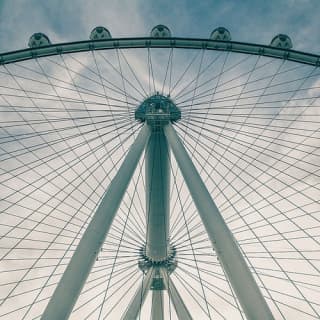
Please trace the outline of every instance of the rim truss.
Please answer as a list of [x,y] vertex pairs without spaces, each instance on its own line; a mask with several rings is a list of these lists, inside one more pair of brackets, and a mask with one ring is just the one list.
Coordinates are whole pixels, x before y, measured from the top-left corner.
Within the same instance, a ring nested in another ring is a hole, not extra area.
[[277,48],[265,45],[240,42],[230,41],[221,41],[205,39],[183,38],[164,38],[158,39],[146,37],[141,38],[119,38],[103,40],[92,40],[55,44],[38,48],[26,49],[0,54],[0,63],[4,64],[42,57],[62,54],[95,50],[99,50],[137,48],[171,48],[194,49],[219,50],[249,54],[253,54],[282,59],[318,66],[320,65],[320,56],[315,54],[307,53],[294,50]]

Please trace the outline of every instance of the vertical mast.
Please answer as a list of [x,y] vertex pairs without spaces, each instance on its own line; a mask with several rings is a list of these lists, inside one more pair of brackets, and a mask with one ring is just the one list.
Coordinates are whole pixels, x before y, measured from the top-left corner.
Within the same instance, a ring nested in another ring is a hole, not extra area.
[[166,259],[168,252],[169,216],[169,204],[170,182],[170,163],[168,145],[162,127],[154,127],[152,131],[146,150],[145,170],[146,184],[146,198],[147,228],[146,254],[152,261],[162,261]]
[[136,120],[146,121],[151,130],[151,135],[146,150],[145,157],[146,201],[147,231],[146,247],[143,251],[143,261],[140,266],[143,271],[152,268],[156,271],[150,287],[152,291],[152,297],[151,320],[163,320],[164,312],[163,300],[164,280],[160,271],[160,266],[173,269],[175,268],[173,254],[169,244],[170,180],[170,154],[167,139],[164,133],[163,127],[171,121],[179,120],[181,115],[178,109],[169,98],[156,94],[143,102],[138,108],[135,113]]

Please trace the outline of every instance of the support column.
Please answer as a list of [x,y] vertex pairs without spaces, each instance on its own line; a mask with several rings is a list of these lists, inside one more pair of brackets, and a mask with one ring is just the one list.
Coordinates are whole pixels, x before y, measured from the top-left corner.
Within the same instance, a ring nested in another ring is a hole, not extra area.
[[163,310],[163,291],[161,290],[157,291],[153,291],[152,294],[152,302],[151,319],[154,320],[162,320],[164,319]]
[[146,175],[146,200],[147,222],[147,231],[146,254],[149,258],[155,261],[161,261],[167,259],[168,252],[169,216],[169,204],[170,182],[170,165],[168,145],[163,131],[162,126],[153,126],[151,135],[146,150],[145,171]]
[[154,275],[154,269],[150,268],[145,276],[143,280],[143,282],[136,292],[127,309],[125,314],[122,319],[123,320],[136,320],[143,305],[150,288],[151,282]]
[[164,319],[163,290],[165,289],[163,279],[159,268],[155,268],[155,272],[152,284],[151,283],[152,297],[151,320],[162,320]]
[[169,275],[168,274],[166,269],[161,268],[161,274],[164,281],[164,284],[168,292],[170,298],[173,303],[175,310],[179,320],[192,320],[192,318],[184,302]]
[[85,283],[89,273],[94,263],[111,225],[129,183],[150,135],[150,126],[144,125],[130,149],[128,153],[116,175],[110,184],[105,195],[102,200],[85,232],[64,273],[52,297],[41,318],[43,320],[67,320]]
[[172,125],[169,124],[164,127],[164,131],[189,190],[213,246],[216,252],[221,264],[225,271],[246,315],[247,319],[252,320],[270,320],[274,319],[272,314],[258,287],[240,250],[231,232],[228,228],[225,222],[200,176]]

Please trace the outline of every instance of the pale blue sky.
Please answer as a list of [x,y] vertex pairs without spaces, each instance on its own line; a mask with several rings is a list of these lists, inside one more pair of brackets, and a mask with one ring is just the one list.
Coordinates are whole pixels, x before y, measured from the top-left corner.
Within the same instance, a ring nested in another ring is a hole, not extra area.
[[87,39],[92,28],[98,25],[105,25],[111,32],[113,37],[134,36],[148,35],[153,26],[160,23],[168,25],[175,36],[194,37],[208,37],[211,31],[218,26],[224,26],[230,30],[233,40],[268,44],[274,35],[281,33],[286,33],[293,39],[294,49],[320,53],[320,21],[319,17],[320,7],[320,0],[271,0],[267,1],[239,0],[224,1],[220,0],[203,0],[199,1],[183,0],[161,0],[157,1],[135,0],[71,0],[67,1],[61,0],[44,1],[40,0],[0,0],[0,51],[2,52],[26,47],[29,37],[32,33],[41,31],[47,34],[53,42],[83,40]]

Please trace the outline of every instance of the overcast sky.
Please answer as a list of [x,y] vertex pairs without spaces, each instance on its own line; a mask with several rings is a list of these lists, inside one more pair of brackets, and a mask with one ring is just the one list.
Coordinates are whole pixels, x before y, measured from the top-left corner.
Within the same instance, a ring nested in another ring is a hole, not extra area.
[[114,37],[133,36],[141,36],[148,35],[153,26],[161,23],[167,25],[175,36],[194,37],[208,37],[211,31],[218,26],[225,26],[231,33],[233,40],[269,44],[273,36],[279,33],[286,33],[291,37],[295,49],[317,53],[320,53],[320,21],[319,17],[320,7],[320,0],[275,0],[263,1],[243,0],[239,1],[205,0],[198,1],[184,0],[150,0],[146,1],[140,0],[54,0],[47,1],[39,0],[0,0],[0,51],[3,52],[26,47],[29,36],[35,32],[43,32],[47,34],[53,43],[87,39],[92,29],[99,24],[108,28]]
[[[316,169],[316,156],[312,157],[316,150],[315,140],[319,131],[315,121],[309,121],[309,126],[301,136],[298,130],[304,130],[306,121],[299,122],[303,117],[318,116],[319,103],[315,103],[319,97],[318,72],[315,78],[311,66],[300,65],[298,70],[295,69],[296,63],[266,57],[250,56],[248,60],[242,59],[241,55],[222,52],[207,51],[208,56],[197,55],[196,61],[189,70],[189,62],[193,61],[193,55],[184,56],[184,52],[174,52],[173,82],[168,85],[167,70],[162,66],[169,66],[169,52],[157,55],[162,50],[152,50],[153,66],[156,75],[157,88],[161,88],[166,79],[168,88],[172,85],[178,95],[172,95],[181,105],[197,119],[190,128],[189,136],[184,134],[187,147],[192,147],[198,143],[200,134],[211,129],[215,139],[205,140],[195,149],[197,152],[192,151],[196,164],[216,202],[221,205],[224,216],[236,235],[242,241],[243,250],[247,250],[258,270],[276,271],[279,266],[278,275],[289,278],[284,270],[287,268],[288,274],[299,272],[301,277],[294,280],[301,285],[319,279],[319,270],[310,271],[309,259],[318,261],[319,242],[311,242],[312,234],[304,231],[309,238],[306,241],[303,237],[297,247],[290,247],[286,241],[275,242],[266,240],[276,256],[281,245],[291,254],[288,259],[281,256],[283,268],[278,265],[273,265],[275,259],[254,260],[255,254],[265,253],[266,250],[249,246],[253,244],[245,241],[255,239],[251,233],[251,225],[253,225],[261,239],[269,239],[270,235],[302,231],[301,227],[316,232],[315,220],[311,217],[304,218],[309,213],[319,212],[319,205],[316,200],[318,189],[309,186],[317,186],[318,176],[309,173]],[[17,112],[12,116],[12,113],[0,114],[2,117],[8,117],[8,128],[12,125],[12,131],[0,131],[8,136],[8,132],[13,134],[9,137],[8,150],[16,152],[23,144],[17,146],[15,134],[31,134],[30,146],[44,145],[37,133],[32,141],[33,133],[42,130],[46,136],[47,132],[58,133],[56,137],[49,134],[47,147],[39,148],[39,158],[46,154],[60,154],[58,159],[53,157],[49,165],[41,159],[41,167],[36,166],[30,170],[23,171],[19,176],[8,179],[9,187],[4,186],[7,193],[16,197],[4,212],[13,222],[18,212],[23,217],[28,214],[28,220],[34,212],[37,226],[33,227],[33,220],[27,221],[29,230],[39,228],[39,233],[30,234],[36,239],[23,253],[28,257],[20,258],[19,249],[12,249],[13,260],[16,260],[18,265],[25,260],[32,261],[29,248],[38,248],[39,256],[47,253],[41,246],[43,242],[55,246],[56,236],[53,241],[53,232],[49,234],[47,226],[59,229],[59,236],[66,230],[68,238],[74,240],[80,228],[78,223],[78,203],[86,218],[94,212],[95,206],[101,198],[116,169],[109,171],[109,168],[114,168],[124,151],[119,147],[113,160],[100,146],[107,145],[108,150],[119,142],[117,139],[111,139],[119,133],[118,130],[111,130],[109,135],[105,105],[110,111],[118,111],[127,98],[125,84],[120,63],[118,62],[119,56],[110,50],[107,55],[96,54],[98,61],[92,52],[66,55],[66,59],[57,55],[56,57],[44,58],[40,62],[36,58],[19,64],[10,64],[8,68],[12,74],[0,75],[0,96],[12,96],[1,101],[3,110],[12,112],[12,106],[17,105]],[[320,54],[320,0],[0,0],[0,53],[26,48],[30,36],[35,32],[44,32],[53,43],[87,40],[91,31],[95,26],[106,26],[114,38],[118,37],[148,36],[155,25],[163,24],[170,28],[172,35],[177,37],[208,38],[214,28],[221,26],[228,28],[234,41],[268,44],[274,36],[280,33],[288,34],[292,38],[293,49]],[[293,288],[291,291],[286,281],[275,282],[271,276],[269,280],[265,280],[267,288],[274,292],[276,297],[279,292],[274,290],[283,290],[284,297],[277,298],[282,302],[290,301],[291,309],[286,313],[286,319],[302,319],[297,317],[297,311],[309,308],[309,299],[317,308],[319,307],[319,291],[307,291],[307,286],[301,286],[307,292],[307,299]],[[172,198],[175,204],[172,211],[177,214],[172,221],[178,221],[175,226],[182,234],[177,245],[188,241],[189,229],[184,229],[186,223],[181,214],[184,213],[181,202],[185,204],[188,219],[192,220],[191,230],[200,220],[193,219],[194,207],[186,201],[189,192],[177,192],[178,186],[171,187],[177,198]],[[150,90],[150,70],[147,50],[123,50],[138,76],[150,95],[157,91],[155,87]],[[30,290],[31,294],[18,293],[12,300],[9,299],[5,306],[8,319],[19,319],[7,310],[14,309],[20,312],[20,305],[38,299],[41,302],[42,295],[32,296],[34,290]],[[29,147],[25,157],[6,155],[8,172],[19,170],[21,163],[29,170],[33,162],[33,153]],[[113,259],[115,244],[100,253],[96,265],[103,265],[111,257]],[[27,107],[37,112],[30,112],[25,121],[26,125],[17,124],[18,130],[11,122]],[[5,284],[22,283],[25,275],[11,272],[10,277],[5,274]],[[301,254],[299,244],[301,247],[308,243],[307,251],[311,258],[302,257],[301,264],[291,262],[295,255]],[[89,300],[95,303],[94,309],[101,306],[92,298],[102,287],[105,290],[106,280],[95,286],[96,293],[89,292]],[[119,126],[129,126],[122,130],[130,136],[129,125],[121,122],[128,114],[123,116],[114,112],[114,119],[119,119]],[[85,121],[83,119],[76,123],[73,118],[80,118],[84,111],[89,113],[85,102],[94,111]],[[135,79],[122,57],[123,72],[135,84]],[[217,274],[224,276],[211,249],[207,249],[212,263],[217,265]],[[135,207],[129,219],[134,229],[138,212],[140,214],[144,209],[142,204],[140,213]],[[96,137],[96,124],[100,122],[98,129],[106,129],[105,140]],[[205,126],[199,124],[206,109],[212,112]],[[220,284],[219,279],[205,274],[204,279],[213,283],[212,287]],[[42,278],[46,281],[45,289],[56,269],[48,271]],[[303,218],[293,227],[287,213],[296,219],[300,213]],[[184,249],[180,251],[179,262],[183,266],[184,259],[189,259],[187,251],[184,258]],[[0,285],[0,296],[15,292]],[[38,305],[28,315],[32,319],[32,312],[40,314],[44,305]],[[38,278],[28,284],[29,288],[38,288]],[[15,228],[12,236],[28,238],[20,235],[20,228]],[[38,122],[38,126],[27,125],[27,121],[36,123],[44,117],[46,123]],[[294,124],[290,132],[286,134],[289,118]],[[69,216],[75,214],[76,225],[68,222]],[[218,305],[220,300],[212,294],[209,299]],[[248,216],[248,223],[238,218],[239,211],[243,216]],[[120,210],[124,216],[119,216],[124,222],[127,208]],[[72,148],[72,153],[67,153],[66,157],[61,150]],[[73,174],[79,169],[79,185]],[[200,293],[200,283],[191,278],[191,285],[197,284]],[[5,239],[5,245],[12,246],[11,238]],[[137,195],[142,189],[142,178],[140,178]],[[210,108],[214,97],[216,105],[221,108]],[[126,246],[123,246],[121,255],[127,256]],[[15,269],[3,259],[7,271],[10,268]],[[192,128],[199,130],[199,136],[192,134]],[[230,290],[226,282],[221,285],[224,290]],[[302,111],[297,115],[294,108],[300,106]],[[107,159],[101,167],[98,159]],[[193,232],[201,235],[201,230],[193,228]],[[50,296],[46,290],[41,290],[40,294]],[[109,106],[108,98],[114,103],[113,109]],[[261,111],[261,104],[271,107]],[[137,190],[132,180],[132,194]],[[62,249],[52,259],[65,253]],[[229,307],[222,306],[228,316]],[[66,221],[59,217],[66,212]],[[30,267],[30,271],[37,273],[38,269]],[[234,118],[230,118],[229,112],[235,112]],[[206,143],[212,143],[212,147],[206,149]],[[126,235],[131,242],[131,230]],[[193,110],[194,101],[199,115]],[[182,136],[183,122],[178,133]],[[75,320],[83,309],[74,314]],[[209,67],[209,61],[218,61]],[[77,123],[81,123],[83,129],[79,130]],[[290,142],[286,148],[281,142]],[[42,220],[42,215],[48,216],[48,220]],[[319,315],[311,309],[310,315]],[[279,222],[271,219],[280,216]],[[90,123],[94,119],[106,119]],[[139,249],[143,245],[139,237]],[[70,257],[73,249],[67,249]],[[116,220],[114,226],[118,227],[119,220]],[[70,232],[63,223],[72,228]],[[31,213],[23,207],[26,198],[26,207]],[[302,174],[308,173],[303,181]],[[48,284],[49,290],[53,290],[52,285]],[[101,77],[99,67],[105,76]],[[176,165],[173,159],[173,173]],[[56,138],[61,144],[55,145]],[[97,72],[92,72],[97,64]],[[65,132],[64,129],[70,127],[70,131]],[[191,305],[192,310],[199,307]],[[32,193],[26,188],[31,186]],[[305,111],[311,105],[309,113]],[[178,175],[179,187],[181,176]],[[135,247],[134,260],[137,256]],[[75,146],[76,153],[70,145]],[[87,158],[88,149],[91,156]],[[261,134],[258,140],[255,135]],[[172,239],[176,236],[172,231]],[[238,313],[237,309],[229,309]],[[203,104],[203,110],[198,106]],[[128,195],[127,203],[131,201]],[[92,273],[92,279],[97,275]],[[296,297],[300,299],[297,305]],[[95,102],[101,109],[96,108]],[[71,111],[67,111],[66,104]],[[196,142],[189,137],[196,138]],[[135,94],[134,90],[126,85]],[[138,269],[135,263],[133,268]],[[243,115],[248,110],[248,115]],[[310,252],[314,251],[314,257]],[[89,129],[83,128],[88,125]],[[118,297],[115,295],[114,302]]]

